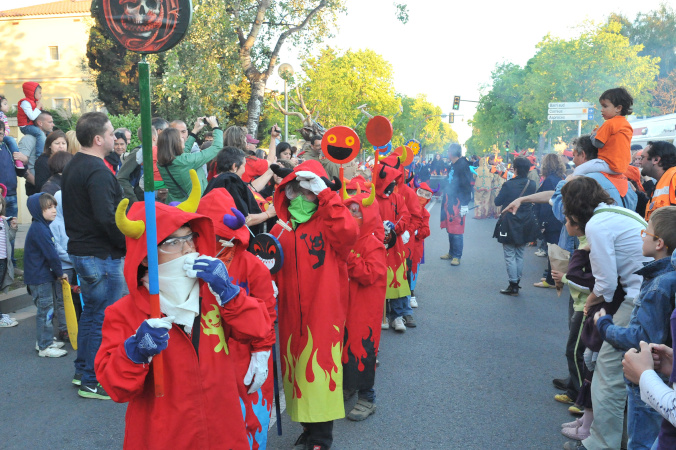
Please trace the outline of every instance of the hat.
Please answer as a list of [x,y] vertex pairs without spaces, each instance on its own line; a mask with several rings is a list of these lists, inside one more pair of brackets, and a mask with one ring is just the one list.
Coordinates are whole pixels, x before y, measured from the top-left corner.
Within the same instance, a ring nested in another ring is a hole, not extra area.
[[259,142],[259,140],[254,139],[254,138],[251,134],[247,134],[246,137],[247,143],[252,144],[258,144]]

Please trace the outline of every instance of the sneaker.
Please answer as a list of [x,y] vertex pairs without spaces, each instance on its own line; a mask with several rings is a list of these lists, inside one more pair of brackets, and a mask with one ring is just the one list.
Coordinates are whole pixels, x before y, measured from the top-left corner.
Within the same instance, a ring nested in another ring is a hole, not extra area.
[[569,404],[574,404],[574,400],[570,398],[567,394],[558,394],[554,396],[554,399],[559,402]]
[[534,255],[539,257],[543,257],[547,256],[547,253],[544,251],[540,249],[534,253]]
[[407,315],[403,317],[404,323],[404,325],[408,328],[412,328],[417,326],[415,321],[412,315]]
[[99,383],[95,385],[81,385],[78,391],[78,395],[84,398],[88,398],[106,400],[110,400],[110,397]]
[[364,399],[359,399],[351,411],[347,414],[347,419],[354,421],[363,421],[371,415],[375,413],[376,409],[376,405],[375,404]]
[[576,404],[572,404],[568,409],[570,413],[577,415],[583,415],[584,413],[584,407]]
[[417,308],[418,306],[418,304],[415,296],[411,296],[410,299],[410,304],[411,308]]
[[72,384],[77,386],[81,386],[82,373],[75,373],[72,380]]
[[581,441],[568,441],[563,445],[564,450],[586,450],[586,448],[582,443]]
[[[63,346],[64,348],[65,343],[61,341],[57,341],[56,336],[53,340],[52,344],[48,346],[48,348],[52,348],[61,349]],[[35,349],[36,351],[40,351],[39,346],[37,341],[36,340]]]
[[382,330],[386,330],[390,328],[389,322],[386,321],[381,324],[381,328]]
[[551,284],[550,284],[544,280],[543,281],[532,284],[535,286],[533,287],[546,288],[555,288],[555,285]]
[[390,326],[396,331],[400,332],[404,332],[406,331],[406,327],[405,325],[402,317],[397,317],[391,322]]
[[451,257],[450,253],[448,253],[446,254],[441,256],[440,259],[444,260],[448,260],[452,259],[452,255]]
[[46,348],[46,349],[38,351],[38,356],[41,357],[46,357],[55,358],[65,356],[67,353],[67,351],[62,349],[50,346]]
[[453,258],[451,261],[451,265],[453,266],[457,266],[460,265],[460,259],[458,258]]
[[581,426],[573,428],[561,428],[561,432],[565,437],[579,441],[586,439],[590,436],[590,431],[584,432],[580,432]]
[[574,428],[582,425],[583,423],[581,418],[579,418],[574,421],[562,424],[561,427],[562,428]]
[[563,390],[563,391],[567,390],[569,379],[553,379],[552,382],[555,388],[559,390]]
[[5,314],[1,314],[3,315],[0,318],[0,328],[6,328],[13,327],[18,325],[18,321]]

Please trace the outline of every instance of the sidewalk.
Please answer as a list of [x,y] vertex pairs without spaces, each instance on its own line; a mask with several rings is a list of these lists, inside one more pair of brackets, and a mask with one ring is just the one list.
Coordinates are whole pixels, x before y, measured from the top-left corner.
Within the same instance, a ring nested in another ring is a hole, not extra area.
[[[11,314],[16,318],[17,314],[22,319],[29,317],[35,314],[36,308],[33,304],[31,295],[27,291],[25,287],[10,291],[5,294],[0,294],[0,313]],[[19,224],[15,240],[15,248],[24,248],[25,240],[30,224]]]

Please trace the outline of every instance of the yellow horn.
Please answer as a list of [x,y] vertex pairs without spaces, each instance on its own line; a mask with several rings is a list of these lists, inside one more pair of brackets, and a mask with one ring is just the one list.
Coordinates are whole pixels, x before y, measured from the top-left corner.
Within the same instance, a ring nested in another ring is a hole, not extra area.
[[375,199],[375,193],[376,189],[374,187],[372,183],[371,185],[371,191],[369,197],[365,199],[362,199],[362,205],[366,207],[371,206],[373,203]]
[[343,179],[342,182],[341,191],[343,200],[346,200],[350,198],[349,194],[347,192],[347,188],[346,190],[347,183],[345,179]]
[[399,157],[399,161],[403,164],[406,161],[407,157],[407,148],[406,146],[402,146],[402,153]]
[[192,187],[190,194],[186,200],[178,205],[177,204],[177,208],[185,212],[193,213],[197,210],[199,203],[201,195],[201,188],[199,180],[196,172],[193,168],[189,171]]
[[134,239],[139,239],[143,234],[145,230],[145,223],[141,220],[132,221],[127,218],[126,213],[127,207],[130,199],[124,198],[118,205],[115,216],[116,225],[124,235]]

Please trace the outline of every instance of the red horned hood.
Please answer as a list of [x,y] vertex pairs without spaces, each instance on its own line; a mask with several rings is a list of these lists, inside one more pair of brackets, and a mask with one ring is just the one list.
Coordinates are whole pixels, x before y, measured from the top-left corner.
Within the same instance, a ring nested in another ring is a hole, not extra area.
[[399,180],[403,175],[399,170],[384,164],[379,164],[377,172],[374,176],[375,183],[376,187],[376,192],[378,196],[385,198],[384,192],[387,187],[394,181],[397,185]]
[[274,206],[278,217],[284,222],[288,222],[290,219],[290,215],[288,212],[288,207],[290,202],[286,195],[285,190],[286,184],[296,179],[296,173],[303,171],[310,171],[321,177],[327,178],[327,174],[320,162],[313,160],[308,160],[297,166],[293,170],[290,174],[288,174],[276,188],[274,198]]
[[[156,211],[157,239],[158,244],[183,225],[189,223],[193,231],[199,234],[195,241],[197,252],[204,255],[215,256],[214,230],[211,220],[207,217],[194,213],[185,212],[177,208],[155,202]],[[126,236],[126,244],[127,252],[124,265],[124,274],[130,293],[134,296],[138,294],[140,281],[138,277],[138,269],[147,254],[146,230],[138,239]],[[129,221],[142,221],[145,225],[145,202],[135,202],[131,207],[127,215]]]
[[198,207],[197,212],[211,219],[214,227],[215,235],[222,237],[229,240],[234,238],[238,245],[243,245],[245,249],[249,246],[250,233],[245,225],[233,230],[223,222],[224,215],[234,216],[233,208],[237,209],[234,200],[229,192],[223,188],[217,188],[212,190],[202,198]]
[[371,193],[368,192],[355,195],[343,201],[343,204],[347,207],[353,203],[357,203],[359,206],[363,217],[362,225],[360,228],[360,237],[376,233],[377,229],[382,229],[382,223],[380,216],[377,200],[374,200],[370,205],[366,206],[364,204],[364,200],[368,201],[370,194]]

